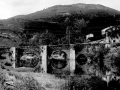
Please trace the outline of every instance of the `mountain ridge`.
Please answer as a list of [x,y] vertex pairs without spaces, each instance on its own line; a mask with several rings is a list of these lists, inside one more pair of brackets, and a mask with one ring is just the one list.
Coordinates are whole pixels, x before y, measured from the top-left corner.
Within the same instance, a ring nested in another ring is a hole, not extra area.
[[37,20],[41,19],[39,20],[44,20],[44,18],[49,18],[54,17],[58,15],[63,15],[64,13],[68,13],[72,14],[74,13],[82,15],[96,14],[107,15],[120,15],[120,11],[113,9],[109,7],[103,6],[105,5],[97,4],[91,4],[77,3],[78,4],[63,5],[55,5],[39,11],[34,12],[29,14],[23,15],[17,15],[7,19],[2,20],[2,21],[9,20],[13,18],[18,19],[24,19],[33,20]]
[[78,4],[63,5],[55,5],[39,11],[24,15],[17,15],[13,17],[10,18],[19,18],[30,19],[34,20],[35,19],[46,18],[50,18],[52,16],[58,15],[62,13],[68,13],[75,12],[79,14],[82,12],[84,14],[85,14],[89,12],[93,13],[97,11],[95,10],[102,10],[103,12],[107,12],[107,13],[112,15],[116,14],[114,15],[120,14],[120,11],[113,9],[109,7],[103,6],[105,5],[97,4],[91,4],[77,3]]

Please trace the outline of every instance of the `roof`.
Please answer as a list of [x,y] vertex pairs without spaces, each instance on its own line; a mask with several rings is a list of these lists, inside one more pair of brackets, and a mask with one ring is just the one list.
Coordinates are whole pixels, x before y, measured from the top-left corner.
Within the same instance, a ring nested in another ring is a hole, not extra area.
[[112,26],[105,28],[102,30],[101,29],[102,33],[102,34],[106,34],[104,33],[112,28],[114,27]]

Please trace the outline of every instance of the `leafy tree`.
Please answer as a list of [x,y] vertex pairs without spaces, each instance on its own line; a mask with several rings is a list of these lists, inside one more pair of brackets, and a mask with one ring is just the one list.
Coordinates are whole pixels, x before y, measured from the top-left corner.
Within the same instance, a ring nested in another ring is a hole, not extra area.
[[40,33],[36,33],[29,39],[29,43],[33,45],[38,45],[39,43]]
[[73,22],[73,27],[71,28],[73,28],[71,32],[71,41],[75,41],[71,43],[80,43],[85,41],[84,36],[82,32],[82,29],[85,27],[87,27],[87,24],[90,22],[86,21],[84,20],[86,19],[81,18],[83,19],[75,19]]
[[109,71],[111,71],[115,73],[120,74],[120,65],[119,67],[120,63],[120,48],[111,48],[110,52],[105,56],[105,62],[104,60],[105,65]]
[[20,45],[24,45],[28,44],[27,34],[25,33],[19,33],[21,42],[20,41]]
[[107,87],[106,82],[101,79],[101,78],[94,76],[90,77],[92,76],[83,75],[79,77],[74,77],[70,78],[70,90],[100,90],[104,89],[102,88],[107,89]]
[[104,47],[106,46],[102,45],[96,45],[92,44],[94,45],[86,45],[84,49],[83,50],[84,54],[89,58],[89,62],[90,66],[93,66],[95,70],[101,73],[104,73],[106,68],[105,67],[104,63],[105,57],[109,51],[110,50]]
[[75,19],[74,22],[74,29],[76,30],[80,30],[84,27],[86,27],[89,22],[90,21],[85,21],[85,19],[81,18],[83,19]]
[[39,40],[39,44],[48,45],[52,45],[57,43],[57,39],[56,39],[55,35],[49,32],[48,31],[47,29],[46,32],[41,34],[40,35]]
[[64,23],[66,27],[66,33],[65,37],[61,38],[60,42],[61,41],[63,41],[63,40],[65,41],[60,43],[64,44],[68,44],[72,43],[72,44],[84,42],[84,35],[82,33],[82,29],[87,26],[87,25],[89,22],[84,20],[82,17],[82,19],[78,19],[74,18],[76,19],[72,19],[69,17],[67,17],[64,22]]

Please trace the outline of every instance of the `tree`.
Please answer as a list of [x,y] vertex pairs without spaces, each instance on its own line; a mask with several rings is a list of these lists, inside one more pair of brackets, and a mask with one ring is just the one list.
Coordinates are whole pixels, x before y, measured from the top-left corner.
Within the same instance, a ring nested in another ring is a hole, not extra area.
[[120,74],[120,65],[119,67],[120,63],[120,48],[112,48],[109,53],[105,56],[105,60],[104,61],[105,65],[108,70],[118,74]]
[[77,43],[81,43],[85,41],[84,39],[84,35],[82,33],[82,29],[87,26],[87,25],[89,22],[84,20],[83,18],[81,19],[75,19],[77,18],[74,19],[69,16],[70,17],[67,17],[64,21],[64,23],[66,27],[66,33],[65,37],[61,38],[60,42],[61,41],[64,41],[60,43],[63,44],[72,44],[70,43],[74,44]]
[[28,44],[27,34],[23,32],[24,33],[19,33],[21,42],[20,41],[20,45],[24,45]]
[[39,44],[48,45],[52,45],[57,43],[57,39],[56,39],[55,35],[49,32],[48,31],[47,29],[46,32],[41,34],[40,35],[39,40]]
[[90,21],[85,21],[85,19],[81,18],[83,19],[75,19],[74,22],[74,29],[76,30],[80,30],[84,27],[86,27],[89,22]]
[[100,45],[91,44],[93,45],[86,45],[83,49],[84,54],[89,58],[89,65],[94,67],[95,71],[96,71],[100,73],[105,73],[105,68],[106,70],[104,63],[105,57],[109,51],[110,50],[104,47],[106,46],[102,45],[98,44]]
[[82,33],[82,29],[87,26],[87,25],[89,22],[84,20],[83,18],[81,19],[75,19],[73,22],[73,27],[71,28],[73,28],[71,32],[72,33],[71,36],[71,41],[75,41],[71,43],[80,43],[85,41],[84,36]]

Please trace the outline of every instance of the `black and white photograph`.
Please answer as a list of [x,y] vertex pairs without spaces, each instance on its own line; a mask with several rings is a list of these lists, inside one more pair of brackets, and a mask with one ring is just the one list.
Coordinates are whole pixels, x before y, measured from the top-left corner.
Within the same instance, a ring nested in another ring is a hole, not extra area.
[[120,0],[0,0],[0,90],[104,90],[120,90]]

